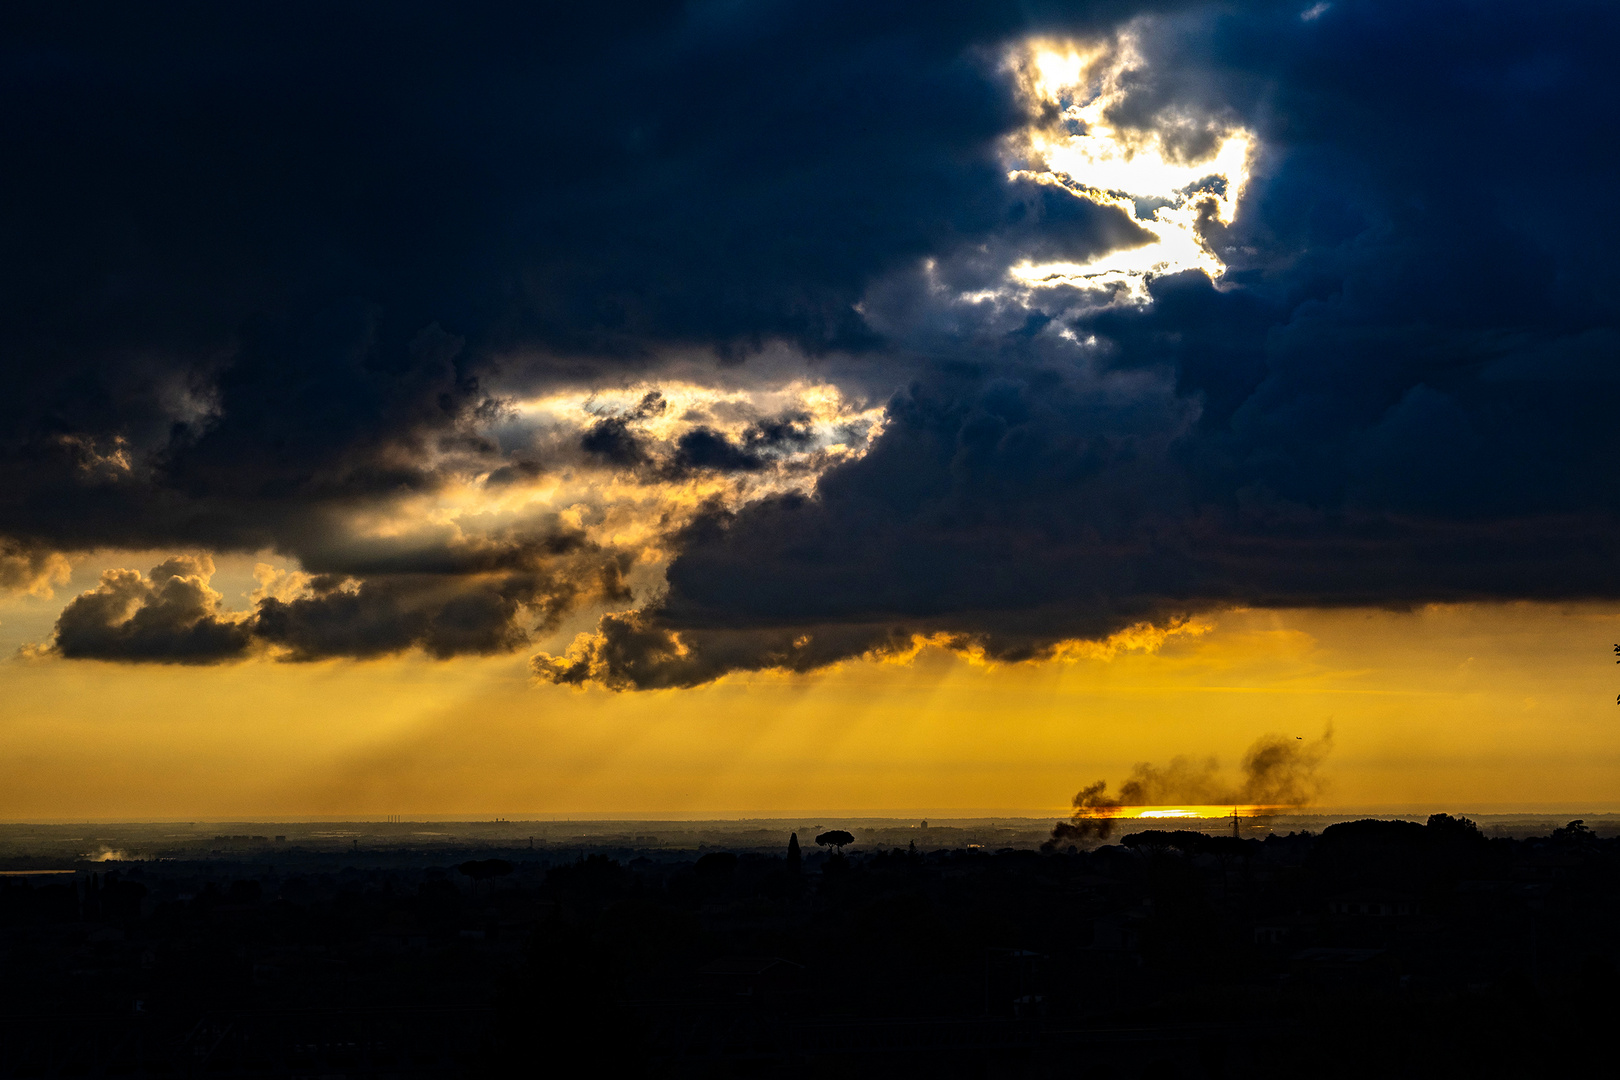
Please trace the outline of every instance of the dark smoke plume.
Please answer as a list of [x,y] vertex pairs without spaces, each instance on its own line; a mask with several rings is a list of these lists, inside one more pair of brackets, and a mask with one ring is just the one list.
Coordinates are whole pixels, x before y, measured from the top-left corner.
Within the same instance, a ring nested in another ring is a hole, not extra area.
[[1278,734],[1263,735],[1250,746],[1242,760],[1243,780],[1235,786],[1222,782],[1216,757],[1199,760],[1177,755],[1164,767],[1145,762],[1135,764],[1130,777],[1120,785],[1118,794],[1110,794],[1103,779],[1084,787],[1075,795],[1070,820],[1056,823],[1046,849],[1051,850],[1058,842],[1110,837],[1115,819],[1125,807],[1183,804],[1282,807],[1300,807],[1314,802],[1326,785],[1317,770],[1332,748],[1333,734],[1330,726],[1319,739],[1310,742]]

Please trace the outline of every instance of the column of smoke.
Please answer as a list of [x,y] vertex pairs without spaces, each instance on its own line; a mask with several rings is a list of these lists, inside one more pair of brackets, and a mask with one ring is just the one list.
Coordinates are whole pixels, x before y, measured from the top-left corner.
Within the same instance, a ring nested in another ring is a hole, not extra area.
[[1108,792],[1106,781],[1098,781],[1081,789],[1074,797],[1071,819],[1056,824],[1046,846],[1049,850],[1060,842],[1109,838],[1116,818],[1125,807],[1163,805],[1208,805],[1302,807],[1314,801],[1326,785],[1316,771],[1331,750],[1333,735],[1330,726],[1319,739],[1308,742],[1273,733],[1255,740],[1242,759],[1243,780],[1235,787],[1220,778],[1215,757],[1197,760],[1180,755],[1163,767],[1139,762],[1115,795]]

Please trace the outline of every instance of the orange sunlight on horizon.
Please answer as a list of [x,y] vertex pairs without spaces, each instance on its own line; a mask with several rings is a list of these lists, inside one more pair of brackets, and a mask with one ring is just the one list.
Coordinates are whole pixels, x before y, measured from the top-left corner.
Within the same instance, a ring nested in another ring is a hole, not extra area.
[[0,794],[0,818],[11,820],[546,815],[720,817],[825,812],[1067,815],[1074,791],[1101,778],[1117,784],[1136,762],[1215,754],[1228,775],[1255,737],[1270,732],[1314,738],[1331,722],[1336,746],[1322,769],[1330,785],[1322,804],[1333,807],[1425,807],[1459,812],[1538,807],[1595,811],[1615,805],[1620,753],[1610,648],[1620,631],[1620,615],[1605,607],[1514,604],[1429,607],[1410,614],[1375,611],[1238,611],[1209,616],[1209,633],[1168,637],[1159,650],[986,668],[928,648],[910,664],[859,662],[811,677],[736,676],[697,690],[618,694],[532,685],[522,656],[438,662],[418,658],[296,665],[250,662],[223,667],[131,666],[16,657],[3,662],[0,744],[11,778]]

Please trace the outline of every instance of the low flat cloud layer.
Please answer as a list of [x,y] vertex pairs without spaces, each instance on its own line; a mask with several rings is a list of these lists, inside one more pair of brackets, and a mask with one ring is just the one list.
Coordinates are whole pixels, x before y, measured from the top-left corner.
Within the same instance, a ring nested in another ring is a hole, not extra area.
[[[625,688],[691,686],[740,670],[807,670],[928,639],[1012,661],[1050,655],[1065,642],[1229,605],[1407,605],[1439,600],[1612,598],[1620,594],[1618,224],[1603,202],[1616,166],[1611,6],[1369,3],[1309,5],[639,5],[561,12],[527,6],[331,8],[279,4],[164,15],[76,4],[0,16],[4,265],[0,285],[0,588],[42,594],[65,583],[67,561],[89,551],[174,552],[156,570],[119,569],[65,604],[51,648],[62,657],[159,663],[531,651],[541,679]],[[294,571],[237,611],[210,589],[207,554],[271,552]]]

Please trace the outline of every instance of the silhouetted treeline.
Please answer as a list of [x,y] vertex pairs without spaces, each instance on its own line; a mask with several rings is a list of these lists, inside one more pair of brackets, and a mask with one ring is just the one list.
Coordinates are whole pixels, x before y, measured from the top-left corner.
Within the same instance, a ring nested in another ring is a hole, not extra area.
[[[469,1076],[535,1074],[553,1047],[588,1047],[599,1071],[632,1075],[936,1075],[1283,1076],[1570,1075],[1614,1015],[1620,839],[1601,839],[1577,822],[1530,841],[1487,837],[1468,820],[1438,814],[1424,823],[1366,820],[1256,841],[1187,831],[1144,831],[1089,851],[861,850],[770,855],[716,851],[692,859],[589,856],[557,862],[491,856],[437,869],[389,864],[388,855],[357,852],[352,868],[250,867],[232,862],[131,864],[104,873],[0,879],[0,1075],[30,1075],[11,1048],[45,1037],[18,1016],[84,1025],[138,1025],[159,1058],[214,1022],[237,1034],[208,1044],[234,1066],[275,1076],[274,1047],[349,1047],[345,1075],[412,1075],[410,1060]],[[387,1031],[356,1057],[364,1039],[265,1034],[318,1023],[331,1030]],[[432,1023],[406,1023],[400,1010],[438,1010]]]

